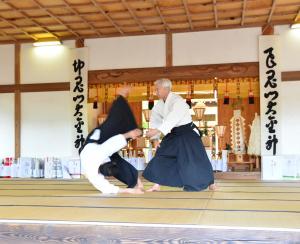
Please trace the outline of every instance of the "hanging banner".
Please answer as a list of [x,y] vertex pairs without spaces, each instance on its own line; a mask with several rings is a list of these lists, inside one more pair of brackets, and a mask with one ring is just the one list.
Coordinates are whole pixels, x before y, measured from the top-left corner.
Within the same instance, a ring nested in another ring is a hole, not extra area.
[[79,156],[79,150],[83,144],[88,130],[87,104],[88,100],[88,48],[76,48],[71,51],[71,59],[70,63],[71,75],[70,87],[71,99],[72,107],[71,105],[72,113],[72,156]]
[[281,111],[280,104],[281,97],[280,93],[281,89],[281,77],[280,54],[280,41],[279,36],[274,35],[270,36],[264,36],[259,37],[259,57],[260,79],[260,100],[261,122],[261,156],[277,156],[281,155]]

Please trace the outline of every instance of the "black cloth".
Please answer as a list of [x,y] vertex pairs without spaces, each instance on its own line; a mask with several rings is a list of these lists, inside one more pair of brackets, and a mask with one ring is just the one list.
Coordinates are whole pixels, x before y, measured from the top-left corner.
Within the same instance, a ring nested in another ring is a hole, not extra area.
[[116,152],[111,158],[112,161],[101,165],[99,168],[99,172],[105,176],[112,176],[114,177],[128,186],[128,188],[132,188],[136,186],[137,182],[138,174],[137,170],[129,163],[118,154]]
[[[95,143],[100,144],[104,142],[113,136],[120,134],[123,134],[138,127],[134,116],[126,99],[122,96],[118,96],[115,100],[112,105],[105,121],[100,125],[92,130],[88,135],[82,147],[80,148],[79,152],[80,154],[84,147],[89,143]],[[96,139],[91,139],[91,137],[97,128],[101,130],[100,138]]]
[[[119,134],[123,134],[131,130],[138,128],[135,118],[126,99],[122,96],[118,96],[113,103],[106,119],[102,124],[91,131],[87,137],[83,146],[79,151],[80,154],[84,147],[89,143],[94,143],[101,144],[110,138],[114,136]],[[110,158],[111,161],[100,166],[99,168],[99,172],[106,176],[113,176],[117,179],[124,183],[130,188],[134,187],[137,183],[138,173],[136,169],[130,164],[125,160],[116,152]],[[96,129],[100,129],[100,137],[97,139],[90,139]]]
[[143,174],[144,178],[152,182],[164,185],[176,187],[182,187],[186,191],[198,191],[206,189],[209,185],[214,183],[214,178],[212,166],[208,158],[200,137],[194,130],[198,128],[192,123],[173,128],[162,140],[162,141],[156,152],[155,156],[149,162]]
[[[114,101],[111,107],[107,117],[105,121],[100,125],[90,132],[85,141],[85,142],[79,152],[80,153],[86,144],[91,143],[96,143],[100,144],[112,137],[119,134],[123,134],[131,130],[138,128],[135,118],[126,99],[122,96],[118,96]],[[90,139],[96,129],[100,129],[101,134],[99,139]]]
[[98,128],[101,130],[101,135],[99,140],[98,143],[102,143],[113,136],[120,134],[123,134],[131,130],[138,128],[135,118],[126,99],[122,96],[118,96],[114,102],[113,103],[106,119]]

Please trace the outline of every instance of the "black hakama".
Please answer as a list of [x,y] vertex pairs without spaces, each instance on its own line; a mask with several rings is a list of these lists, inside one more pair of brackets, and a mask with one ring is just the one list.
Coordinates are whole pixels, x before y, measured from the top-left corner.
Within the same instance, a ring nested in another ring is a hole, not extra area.
[[198,191],[206,189],[210,185],[214,183],[214,178],[212,166],[209,160],[204,147],[202,143],[201,138],[198,133],[193,130],[198,128],[192,123],[173,128],[163,139],[155,154],[154,158],[149,162],[143,174],[144,178],[152,182],[163,185],[175,187],[182,187],[186,191]]
[[103,174],[105,176],[112,176],[127,185],[128,188],[132,188],[136,186],[138,177],[138,171],[129,163],[124,159],[117,153],[115,153],[110,157],[111,161],[101,165],[99,168],[99,173]]

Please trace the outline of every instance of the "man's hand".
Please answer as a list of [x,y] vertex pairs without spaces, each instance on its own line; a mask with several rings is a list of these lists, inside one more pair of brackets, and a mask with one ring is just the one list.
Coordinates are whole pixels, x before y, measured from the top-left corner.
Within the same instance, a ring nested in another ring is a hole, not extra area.
[[160,147],[160,141],[158,140],[154,140],[153,143],[154,150],[155,148],[157,150],[158,147]]
[[147,133],[146,134],[147,137],[151,138],[160,134],[160,131],[157,129],[149,129]]
[[124,137],[127,139],[132,138],[130,139],[135,139],[140,136],[142,135],[142,131],[139,129],[136,129],[132,130],[124,134]]

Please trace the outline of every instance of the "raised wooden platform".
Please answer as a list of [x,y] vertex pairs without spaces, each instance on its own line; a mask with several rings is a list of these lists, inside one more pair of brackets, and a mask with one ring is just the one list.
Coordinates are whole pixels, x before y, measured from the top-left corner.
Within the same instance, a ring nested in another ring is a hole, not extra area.
[[[217,191],[189,192],[183,192],[177,188],[163,187],[162,192],[147,193],[140,195],[102,195],[97,191],[85,180],[60,181],[56,180],[7,180],[1,179],[0,184],[0,243],[142,243],[160,243],[164,242],[175,243],[188,243],[219,242],[224,241],[230,243],[240,242],[263,243],[299,243],[300,237],[300,182],[265,182],[250,180],[217,180],[218,187]],[[150,187],[150,182],[145,182],[146,188]]]
[[261,180],[261,172],[256,171],[246,172],[240,172],[236,171],[234,172],[215,172],[215,179],[220,180],[259,180],[257,181]]
[[75,243],[88,244],[93,243],[97,244],[108,243],[170,243],[174,244],[179,243],[269,243],[290,243],[299,243],[299,233],[293,231],[279,230],[244,229],[207,227],[178,227],[174,226],[170,227],[166,226],[126,226],[126,224],[120,225],[100,225],[93,224],[89,225],[77,224],[58,224],[45,223],[41,224],[4,224],[0,225],[0,243],[10,244],[55,243]]

